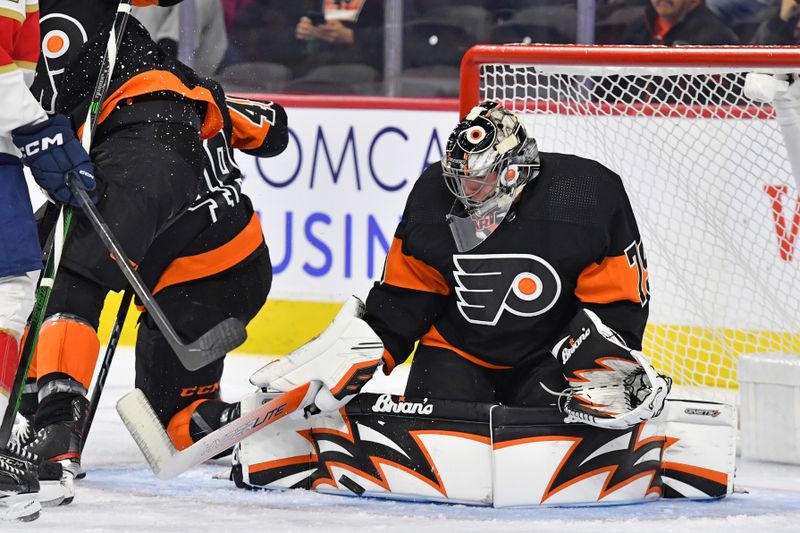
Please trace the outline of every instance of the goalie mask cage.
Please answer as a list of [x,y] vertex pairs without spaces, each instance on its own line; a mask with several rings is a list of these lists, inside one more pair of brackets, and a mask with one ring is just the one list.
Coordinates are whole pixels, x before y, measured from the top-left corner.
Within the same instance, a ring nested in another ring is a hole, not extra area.
[[572,153],[599,161],[622,176],[637,218],[648,263],[651,297],[650,317],[643,349],[660,371],[672,376],[677,385],[702,387],[714,399],[735,397],[737,360],[743,353],[800,353],[800,199],[782,135],[772,107],[746,98],[743,89],[747,72],[777,73],[800,72],[800,48],[663,48],[525,45],[480,45],[469,50],[461,63],[461,116],[482,99],[500,101],[521,114],[541,150]]

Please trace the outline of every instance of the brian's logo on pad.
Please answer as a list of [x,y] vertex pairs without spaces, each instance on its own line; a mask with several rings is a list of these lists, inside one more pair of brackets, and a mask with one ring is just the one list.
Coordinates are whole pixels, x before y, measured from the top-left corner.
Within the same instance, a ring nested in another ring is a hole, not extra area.
[[554,268],[542,258],[528,254],[489,254],[485,255],[453,255],[456,290],[458,308],[463,317],[471,324],[496,325],[504,311],[523,317],[532,317],[545,313],[554,305],[560,295],[561,285],[560,280]]
[[433,413],[433,405],[428,403],[427,397],[421,402],[411,402],[405,401],[400,396],[400,401],[394,402],[391,394],[382,394],[372,406],[371,410],[376,413],[414,414],[428,415]]

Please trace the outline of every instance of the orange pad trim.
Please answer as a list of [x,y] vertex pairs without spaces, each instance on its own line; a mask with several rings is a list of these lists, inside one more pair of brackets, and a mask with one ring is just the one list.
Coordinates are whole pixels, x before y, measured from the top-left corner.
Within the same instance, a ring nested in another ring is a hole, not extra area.
[[202,399],[192,402],[191,404],[174,415],[170,420],[167,427],[167,432],[175,447],[179,450],[185,449],[192,445],[194,441],[191,436],[190,429],[190,424],[192,416],[199,405],[207,401],[207,399]]
[[396,366],[396,361],[388,350],[384,349],[382,357],[384,363],[383,368],[384,374],[388,376],[391,372]]
[[51,373],[58,372],[64,373],[79,382],[87,389],[89,388],[99,353],[100,341],[94,329],[87,324],[73,320],[60,318],[45,321],[40,330],[37,346],[37,368],[38,376],[44,376]]

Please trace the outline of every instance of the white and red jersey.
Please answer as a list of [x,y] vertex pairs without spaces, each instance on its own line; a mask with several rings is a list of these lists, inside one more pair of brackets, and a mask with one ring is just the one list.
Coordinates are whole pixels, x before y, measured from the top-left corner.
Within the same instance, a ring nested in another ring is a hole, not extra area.
[[11,130],[21,126],[46,119],[46,113],[28,88],[32,82],[39,54],[39,11],[38,0],[0,0],[0,153],[19,155],[11,140]]

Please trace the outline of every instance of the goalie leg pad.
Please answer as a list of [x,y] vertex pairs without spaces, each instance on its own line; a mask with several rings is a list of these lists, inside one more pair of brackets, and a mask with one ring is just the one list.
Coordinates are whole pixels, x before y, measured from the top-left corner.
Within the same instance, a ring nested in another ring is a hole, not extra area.
[[382,364],[383,343],[368,324],[360,318],[364,311],[364,304],[357,298],[351,297],[344,305],[328,328],[315,338],[285,357],[274,360],[253,374],[249,381],[259,387],[285,392],[310,381],[319,381],[324,385],[314,402],[323,411],[338,409],[370,379],[378,367]]
[[338,494],[509,507],[533,507],[542,505],[613,504],[651,500],[660,497],[718,498],[730,492],[734,457],[735,416],[730,405],[694,402],[669,402],[669,407],[658,417],[625,429],[603,429],[581,424],[566,424],[556,408],[527,408],[432,399],[419,400],[389,395],[362,394],[340,411],[303,419],[284,419],[243,441],[236,452],[235,480],[242,486],[262,488],[303,488]]

